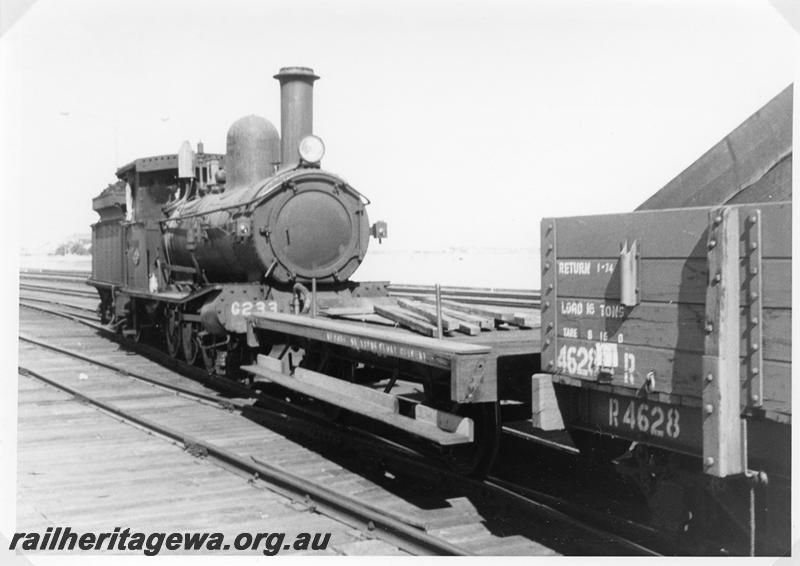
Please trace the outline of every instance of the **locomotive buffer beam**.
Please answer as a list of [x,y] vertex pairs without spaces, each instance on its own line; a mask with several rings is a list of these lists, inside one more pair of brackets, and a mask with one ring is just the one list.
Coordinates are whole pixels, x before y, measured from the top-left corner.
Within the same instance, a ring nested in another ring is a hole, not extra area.
[[474,438],[474,424],[471,419],[440,411],[421,404],[414,406],[414,417],[399,414],[399,400],[393,395],[381,392],[302,368],[296,368],[291,376],[281,372],[281,361],[259,354],[257,364],[241,367],[246,371],[304,395],[315,398],[427,439],[442,445],[453,445],[471,443]]

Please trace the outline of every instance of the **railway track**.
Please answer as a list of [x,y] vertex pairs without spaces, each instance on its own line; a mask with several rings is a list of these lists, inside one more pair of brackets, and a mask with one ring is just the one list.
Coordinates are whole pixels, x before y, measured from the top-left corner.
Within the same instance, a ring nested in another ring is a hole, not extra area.
[[[441,287],[441,295],[443,299],[456,301],[463,303],[520,308],[526,309],[539,308],[541,303],[541,293],[537,290],[530,290],[460,287]],[[390,295],[398,297],[435,297],[435,285],[429,285],[389,284],[388,291]]]
[[[71,377],[49,375],[21,363],[19,372],[48,383],[119,418],[172,440],[190,450],[290,491],[301,500],[335,516],[347,516],[350,521],[359,521],[367,533],[381,532],[383,538],[410,554],[473,554],[471,547],[501,548],[505,546],[527,554],[553,554],[548,548],[517,536],[497,537],[485,532],[483,540],[478,536],[480,518],[463,507],[447,507],[432,514],[407,503],[343,468],[336,466],[331,471],[331,462],[324,457],[296,446],[286,447],[279,437],[264,429],[264,435],[270,435],[268,450],[254,451],[249,446],[260,444],[252,433],[246,435],[230,422],[238,412],[252,429],[254,422],[285,420],[287,416],[255,406],[253,398],[236,397],[230,398],[216,392],[197,388],[198,384],[174,374],[159,378],[96,358],[94,354],[83,354],[70,347],[64,347],[22,334],[19,339],[27,345],[34,347],[40,364],[55,365],[53,359],[41,361],[43,351],[73,360],[56,362],[58,366],[79,362],[104,370],[102,374],[87,369],[84,373],[95,375],[91,382],[114,381],[112,397],[124,399],[124,403],[112,403],[87,391],[73,368],[70,372]],[[69,333],[71,343],[80,342],[92,352],[98,351],[98,345],[87,343],[88,337]],[[290,466],[280,467],[265,462],[276,460],[276,453],[279,460],[307,470],[305,474],[290,472]],[[371,504],[347,494],[348,490],[355,493],[371,492],[378,499]],[[469,545],[461,545],[457,528],[472,530]],[[169,403],[169,417],[163,416],[163,407],[153,417],[152,406]],[[323,485],[329,483],[351,486],[334,492]],[[217,441],[207,439],[209,423],[213,423]],[[308,480],[326,469],[328,473],[322,482]],[[126,410],[125,403],[139,408],[143,405],[151,411]],[[208,407],[213,407],[222,417],[211,415]],[[446,537],[455,538],[456,542],[448,542]],[[154,388],[164,392],[156,396]],[[26,349],[23,359],[32,352]],[[185,402],[174,401],[176,395]],[[245,395],[249,391],[238,388]],[[39,308],[38,314],[47,315]]]
[[[245,401],[226,399],[214,394],[136,373],[132,373],[122,368],[43,341],[21,336],[23,342],[71,360],[79,360],[110,371],[100,374],[99,379],[115,381],[115,397],[125,399],[121,402],[113,403],[103,398],[102,394],[86,393],[87,387],[68,383],[63,375],[56,376],[20,364],[19,373],[39,380],[128,423],[147,430],[182,446],[193,454],[210,458],[223,465],[232,466],[240,471],[290,492],[299,500],[310,506],[318,513],[334,518],[344,517],[360,525],[364,532],[380,533],[379,537],[410,554],[464,555],[470,553],[455,545],[422,531],[409,521],[386,510],[349,496],[342,495],[274,465],[268,464],[187,432],[186,422],[179,428],[165,423],[163,418],[146,416],[146,412],[124,407],[146,400],[148,407],[168,402],[170,413],[200,413],[196,403],[214,407],[227,417],[231,410],[256,415],[260,412]],[[155,386],[161,395],[131,383],[133,379]],[[173,402],[176,393],[184,403]],[[205,410],[204,421],[208,424],[209,413]],[[231,422],[227,424],[236,432]]]
[[41,285],[35,285],[23,283],[19,285],[20,290],[50,293],[60,295],[65,295],[93,299],[97,297],[97,292],[87,289],[76,289],[53,286]]
[[[477,287],[466,287],[444,286],[441,290],[441,295],[443,299],[456,301],[464,303],[518,308],[527,309],[540,307],[541,293],[537,290],[529,290]],[[41,282],[37,285],[29,283],[24,284],[27,289],[37,287],[44,290],[53,290],[60,288],[55,285],[47,286],[43,283],[58,284],[66,283],[83,286],[90,274],[86,272],[65,272],[41,270],[41,271],[28,270],[20,273],[21,288],[23,280]],[[388,285],[388,291],[391,296],[406,298],[423,297],[435,297],[435,285],[395,284]],[[85,290],[91,294],[95,291]]]
[[[657,554],[653,550],[630,540],[621,535],[608,532],[599,526],[604,524],[603,517],[586,520],[587,513],[580,519],[576,519],[575,507],[551,497],[528,490],[528,494],[500,479],[477,482],[456,477],[448,477],[445,483],[451,486],[459,485],[460,494],[470,493],[475,500],[502,500],[516,510],[513,516],[498,522],[513,531],[521,529],[507,526],[514,521],[520,522],[522,516],[531,516],[526,520],[535,525],[555,523],[561,525],[561,531],[568,531],[589,541],[585,546],[592,549],[585,553],[596,554]],[[331,431],[328,423],[317,423],[304,419],[302,423],[292,422],[296,417],[287,417],[287,407],[275,407],[272,401],[259,408],[260,418],[271,427],[295,434],[301,429],[305,438],[326,437],[328,445],[331,436],[335,437],[335,443],[340,445],[345,442],[363,454],[371,451],[375,460],[392,460],[394,467],[422,478],[447,477],[447,472],[424,464],[412,454],[398,450],[389,450],[379,441],[366,434],[347,430]],[[247,411],[253,411],[254,392],[240,388],[232,393],[238,386],[226,380],[214,380],[195,368],[184,368],[180,371],[218,389],[248,399]],[[25,308],[57,315],[104,332],[103,326],[91,321],[91,316],[74,305],[69,306],[72,312],[57,312],[40,304],[22,303]],[[134,348],[156,359],[162,354],[145,345],[137,344]],[[106,368],[119,374],[128,373],[128,379],[135,378],[124,368]],[[495,552],[502,550],[513,550],[514,544],[509,548],[489,544],[487,548],[496,548]],[[448,529],[458,534],[457,525]],[[575,551],[574,540],[568,549]],[[468,525],[461,525],[462,529],[470,530]],[[296,411],[296,407],[290,407],[288,412]],[[555,537],[564,540],[563,533]],[[264,464],[260,461],[254,462],[256,466]],[[537,553],[528,548],[526,553]],[[266,470],[262,469],[258,473],[263,475]],[[241,412],[242,407],[233,407]]]

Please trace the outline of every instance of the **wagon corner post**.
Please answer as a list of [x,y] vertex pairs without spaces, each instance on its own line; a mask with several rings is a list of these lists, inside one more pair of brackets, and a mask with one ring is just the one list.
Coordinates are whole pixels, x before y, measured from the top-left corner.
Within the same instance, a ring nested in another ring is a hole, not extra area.
[[719,478],[744,473],[745,467],[742,441],[740,409],[741,393],[740,376],[739,295],[740,291],[739,270],[739,219],[737,211],[729,207],[712,209],[709,213],[708,246],[708,278],[706,294],[705,326],[706,332],[703,361],[702,392],[703,420],[702,428],[703,464],[705,473]]

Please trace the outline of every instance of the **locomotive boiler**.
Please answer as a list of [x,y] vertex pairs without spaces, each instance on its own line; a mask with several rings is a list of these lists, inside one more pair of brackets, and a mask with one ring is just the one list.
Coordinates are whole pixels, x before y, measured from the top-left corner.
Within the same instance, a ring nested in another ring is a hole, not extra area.
[[276,77],[281,83],[282,111],[282,137],[268,120],[255,116],[244,117],[232,125],[227,135],[224,190],[195,199],[182,199],[167,207],[168,221],[164,222],[164,256],[169,265],[201,269],[208,280],[218,282],[257,282],[265,278],[278,285],[285,285],[299,281],[333,283],[347,280],[363,260],[369,243],[369,227],[364,198],[343,179],[318,167],[325,149],[322,141],[312,134],[312,84],[318,77],[306,68],[284,68]]

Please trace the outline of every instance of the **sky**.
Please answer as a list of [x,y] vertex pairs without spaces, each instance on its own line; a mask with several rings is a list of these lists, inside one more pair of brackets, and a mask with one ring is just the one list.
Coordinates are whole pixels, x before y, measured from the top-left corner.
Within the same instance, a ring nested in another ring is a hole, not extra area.
[[279,88],[272,76],[284,65],[310,66],[322,77],[315,89],[315,130],[328,148],[323,166],[341,175],[372,201],[369,218],[390,223],[386,250],[461,247],[537,248],[541,217],[628,211],[641,203],[795,78],[799,36],[768,1],[710,2],[573,2],[404,1],[400,2],[38,0],[0,39],[2,145],[0,168],[20,246],[35,250],[74,233],[88,233],[96,218],[90,200],[114,179],[115,168],[141,156],[175,153],[183,140],[204,141],[206,151],[223,152],[227,126],[243,115],[259,113],[279,125]]

